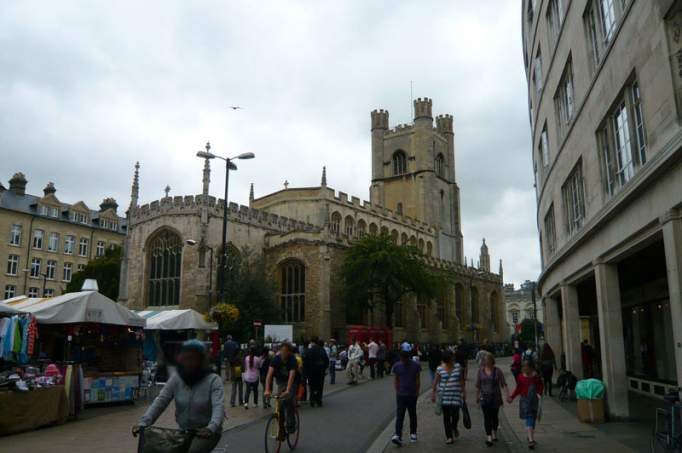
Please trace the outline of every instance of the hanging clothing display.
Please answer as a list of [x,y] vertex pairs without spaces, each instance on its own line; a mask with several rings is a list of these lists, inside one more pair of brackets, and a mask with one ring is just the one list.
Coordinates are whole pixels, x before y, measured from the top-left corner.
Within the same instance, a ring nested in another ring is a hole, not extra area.
[[21,364],[27,363],[35,348],[35,340],[38,332],[35,318],[29,314],[22,314],[4,318],[0,318],[0,358],[9,362],[17,362]]

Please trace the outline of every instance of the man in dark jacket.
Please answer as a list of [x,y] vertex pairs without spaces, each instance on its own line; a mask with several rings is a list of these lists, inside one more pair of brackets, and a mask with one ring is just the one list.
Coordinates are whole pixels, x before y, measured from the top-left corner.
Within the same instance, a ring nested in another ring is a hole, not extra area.
[[310,403],[311,407],[322,407],[322,398],[325,374],[326,370],[329,366],[329,359],[323,346],[323,342],[314,338],[303,360],[303,365],[305,373],[308,379],[310,390]]

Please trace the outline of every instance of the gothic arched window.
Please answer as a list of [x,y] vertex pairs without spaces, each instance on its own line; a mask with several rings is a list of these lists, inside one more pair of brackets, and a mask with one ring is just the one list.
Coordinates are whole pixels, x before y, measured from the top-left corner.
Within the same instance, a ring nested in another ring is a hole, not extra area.
[[394,229],[394,230],[391,231],[391,239],[394,244],[398,244],[399,236],[399,235],[398,231]]
[[149,264],[148,297],[147,306],[168,306],[179,305],[180,293],[180,284],[182,257],[182,241],[178,235],[168,230],[161,230],[149,244],[148,253]]
[[384,226],[382,226],[381,229],[381,235],[389,235],[389,231],[388,227]]
[[360,237],[364,236],[366,234],[367,226],[366,222],[362,219],[358,221],[356,229],[357,231],[357,236]]
[[331,223],[330,225],[331,233],[337,236],[340,232],[341,214],[337,212],[334,212],[331,216]]
[[489,300],[490,320],[491,328],[492,332],[497,332],[497,293],[493,291],[490,295]]
[[444,157],[442,153],[439,153],[436,158],[435,161],[435,171],[438,176],[443,177],[444,177],[445,171],[445,161]]
[[280,297],[282,317],[285,322],[303,322],[305,319],[305,267],[303,263],[294,259],[290,259],[280,265],[281,282],[280,291]]
[[345,233],[349,238],[353,238],[354,226],[355,222],[352,216],[348,216],[345,218],[345,222],[344,229]]
[[418,244],[419,249],[421,253],[424,253],[425,244],[424,240],[420,238]]
[[432,251],[433,247],[431,241],[427,242],[427,251],[426,249],[427,256],[432,256]]
[[463,315],[463,288],[461,284],[455,284],[455,315],[462,324],[464,322]]
[[378,228],[376,224],[375,223],[371,223],[369,227],[369,231],[370,235],[375,236],[378,234]]
[[401,175],[407,173],[407,156],[405,152],[401,150],[398,150],[393,153],[392,161],[393,165],[393,175]]
[[471,290],[471,319],[472,323],[478,323],[480,318],[479,317],[479,296],[478,291],[476,287],[472,287]]
[[407,234],[403,232],[401,235],[401,245],[405,246],[406,245],[408,244],[408,236]]

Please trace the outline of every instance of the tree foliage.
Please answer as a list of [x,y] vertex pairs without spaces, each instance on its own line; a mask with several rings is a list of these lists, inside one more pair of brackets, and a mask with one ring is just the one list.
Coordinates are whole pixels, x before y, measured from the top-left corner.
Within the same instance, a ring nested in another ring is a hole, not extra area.
[[[534,343],[535,339],[535,321],[531,319],[527,318],[521,322],[521,330],[518,336],[520,340],[526,343]],[[537,321],[538,338],[544,335],[544,327],[541,322]]]
[[384,303],[384,313],[386,326],[391,327],[395,305],[411,294],[423,300],[431,300],[439,294],[444,284],[444,279],[436,273],[432,272],[421,258],[419,250],[411,246],[402,246],[395,244],[390,236],[383,234],[379,236],[367,235],[352,244],[347,253],[342,270],[346,302],[349,318],[356,318],[368,309],[373,309],[377,304]]
[[85,279],[93,279],[97,280],[99,292],[113,300],[117,300],[118,297],[121,261],[121,247],[117,246],[113,246],[105,251],[104,256],[97,257],[89,262],[82,271],[74,273],[71,280],[66,287],[66,292],[73,292],[80,291]]
[[234,250],[229,250],[228,272],[226,276],[226,304],[232,305],[237,309],[238,317],[228,324],[221,325],[221,329],[230,333],[237,339],[245,341],[253,337],[253,320],[261,320],[265,323],[271,323],[277,320],[278,314],[275,304],[275,288],[272,280],[268,277],[264,259],[262,254],[255,254],[249,247],[244,247],[238,252]]

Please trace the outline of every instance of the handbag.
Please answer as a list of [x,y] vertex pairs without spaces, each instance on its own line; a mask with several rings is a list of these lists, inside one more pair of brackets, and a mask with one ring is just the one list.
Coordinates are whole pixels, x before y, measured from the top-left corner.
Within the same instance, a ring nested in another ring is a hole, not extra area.
[[462,409],[463,421],[463,426],[467,429],[471,429],[472,426],[470,414],[468,408],[468,407],[465,401],[463,401]]
[[186,453],[189,447],[191,440],[191,435],[179,430],[149,426],[141,430],[139,434],[138,449],[138,453]]

